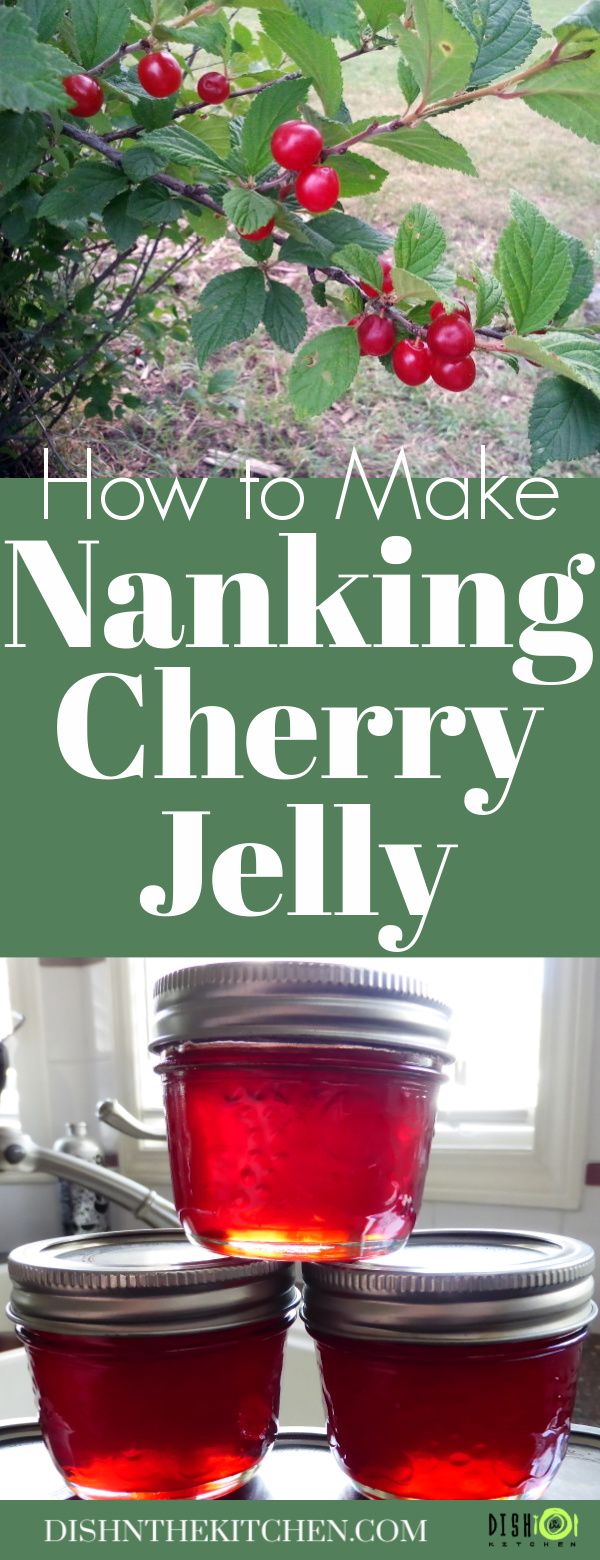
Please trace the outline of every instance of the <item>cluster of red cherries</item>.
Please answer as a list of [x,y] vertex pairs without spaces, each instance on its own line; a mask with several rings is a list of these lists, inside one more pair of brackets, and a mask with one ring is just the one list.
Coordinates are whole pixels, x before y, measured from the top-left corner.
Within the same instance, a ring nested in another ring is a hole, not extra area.
[[[349,321],[349,326],[356,329],[361,355],[385,358],[390,354],[393,371],[399,380],[408,386],[420,386],[430,378],[443,389],[458,393],[471,389],[476,377],[476,365],[472,353],[476,343],[469,307],[464,303],[448,313],[441,302],[435,302],[430,311],[431,323],[424,337],[396,339],[396,329],[392,319],[376,314],[359,315]],[[391,261],[380,257],[382,272],[382,285],[379,293],[369,285],[362,283],[363,291],[375,298],[393,293],[394,288]]]
[[[313,214],[322,214],[334,207],[340,196],[340,180],[335,168],[319,164],[324,148],[323,137],[317,128],[303,121],[287,121],[276,129],[270,141],[273,157],[280,167],[297,176],[279,189],[279,198],[284,199],[294,191],[300,205]],[[183,78],[182,68],[168,50],[145,53],[138,63],[137,72],[140,84],[151,97],[161,99],[171,96],[180,89]],[[90,117],[100,111],[104,102],[104,93],[98,81],[87,74],[73,74],[62,79],[65,90],[74,102],[69,111],[75,117]],[[231,91],[230,81],[221,71],[208,71],[199,78],[197,85],[198,96],[206,104],[217,105],[226,101]],[[258,242],[268,237],[275,226],[275,217],[258,229],[240,234],[247,241]]]
[[[340,194],[340,183],[338,175],[334,168],[320,164],[319,160],[324,150],[323,137],[317,128],[303,121],[287,121],[277,127],[271,138],[271,150],[273,159],[285,172],[296,176],[279,183],[278,198],[281,202],[294,192],[300,206],[314,214],[323,214],[335,206]],[[240,234],[246,241],[257,242],[267,238],[274,229],[275,221],[274,216],[265,225],[254,231]]]
[[[396,327],[390,318],[374,313],[354,317],[348,324],[356,329],[361,355],[385,358],[391,353],[392,369],[400,381],[411,386],[423,385],[429,378],[444,389],[460,393],[470,388],[476,377],[476,366],[472,353],[476,341],[467,304],[446,313],[443,303],[435,302],[430,311],[431,323],[425,337],[397,339]],[[294,192],[300,205],[312,214],[322,214],[335,207],[340,195],[340,179],[334,167],[321,163],[325,142],[318,128],[301,120],[289,120],[278,126],[270,139],[273,162],[295,178],[280,183],[278,194],[281,201]],[[168,50],[144,53],[136,68],[140,84],[151,97],[167,98],[179,90],[183,79],[182,67]],[[64,77],[63,86],[74,102],[69,111],[76,117],[90,117],[100,110],[105,98],[99,82],[85,73]],[[208,71],[199,78],[196,89],[202,102],[217,105],[226,101],[231,91],[229,79],[219,71]],[[381,257],[382,282],[379,290],[363,282],[363,292],[372,299],[393,295],[394,287],[391,261]],[[276,225],[274,215],[266,224],[250,232],[237,231],[246,242],[260,242],[268,238]]]
[[[137,64],[137,73],[140,84],[152,98],[161,99],[174,95],[180,89],[183,79],[183,70],[174,56],[167,50],[146,52]],[[69,111],[74,117],[91,117],[100,111],[104,102],[104,94],[100,83],[91,75],[75,73],[64,78],[63,84],[67,93],[74,101]],[[229,97],[231,89],[229,80],[221,71],[208,71],[199,78],[197,85],[198,96],[204,103],[214,105],[222,103]]]

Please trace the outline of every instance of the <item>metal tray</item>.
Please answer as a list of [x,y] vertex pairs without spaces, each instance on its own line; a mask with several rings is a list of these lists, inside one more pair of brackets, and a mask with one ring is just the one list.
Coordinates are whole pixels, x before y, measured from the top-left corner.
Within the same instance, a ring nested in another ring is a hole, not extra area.
[[[324,1431],[317,1429],[282,1429],[258,1476],[230,1499],[241,1500],[300,1499],[314,1502],[321,1499],[342,1500],[362,1499],[338,1467],[330,1452]],[[0,1500],[50,1500],[73,1499],[42,1442],[37,1422],[32,1419],[0,1422]],[[567,1500],[600,1499],[600,1429],[576,1425],[572,1431],[567,1457],[551,1488],[552,1496]]]

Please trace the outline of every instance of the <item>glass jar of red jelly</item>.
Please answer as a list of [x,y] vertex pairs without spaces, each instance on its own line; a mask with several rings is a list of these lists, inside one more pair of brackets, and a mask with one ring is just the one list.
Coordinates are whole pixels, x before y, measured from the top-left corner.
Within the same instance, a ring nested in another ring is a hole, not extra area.
[[42,1435],[55,1462],[75,1495],[87,1499],[140,1499],[209,1498],[231,1493],[251,1477],[275,1438],[285,1333],[298,1308],[291,1267],[225,1258],[191,1247],[183,1235],[160,1229],[55,1239],[16,1248],[8,1259],[13,1291],[8,1311],[25,1346],[38,1402]]
[[437,1097],[448,1056],[449,1009],[395,973],[299,961],[262,963],[252,961],[211,964],[182,969],[160,979],[155,989],[155,1036],[151,1048],[160,1058],[175,1201],[186,1233],[212,1248],[234,1254],[287,1259],[350,1260],[393,1251],[407,1240],[420,1207],[434,1126]]
[[542,1494],[565,1457],[583,1339],[596,1310],[592,1302],[594,1255],[590,1247],[574,1239],[520,1232],[438,1230],[415,1233],[402,1253],[381,1262],[335,1266],[305,1265],[304,1318],[317,1346],[331,1447],[339,1463],[362,1492],[369,1497],[435,1500],[536,1498]]

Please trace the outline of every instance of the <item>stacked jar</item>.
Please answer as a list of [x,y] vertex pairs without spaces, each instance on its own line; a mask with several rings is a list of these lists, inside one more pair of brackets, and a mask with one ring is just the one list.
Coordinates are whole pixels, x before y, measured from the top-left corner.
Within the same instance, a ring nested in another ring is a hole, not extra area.
[[54,1242],[12,1253],[13,1315],[29,1353],[47,1445],[75,1491],[89,1498],[207,1496],[229,1493],[252,1474],[274,1438],[285,1329],[298,1308],[290,1262],[305,1262],[304,1320],[317,1345],[332,1451],[361,1492],[371,1497],[487,1499],[541,1493],[565,1454],[583,1337],[592,1315],[593,1252],[581,1242],[512,1232],[454,1231],[412,1234],[422,1199],[440,1087],[448,1071],[450,1012],[443,1002],[399,974],[316,963],[249,961],[194,966],[165,976],[156,986],[154,1053],[162,1076],[175,1203],[188,1241],[168,1233]]

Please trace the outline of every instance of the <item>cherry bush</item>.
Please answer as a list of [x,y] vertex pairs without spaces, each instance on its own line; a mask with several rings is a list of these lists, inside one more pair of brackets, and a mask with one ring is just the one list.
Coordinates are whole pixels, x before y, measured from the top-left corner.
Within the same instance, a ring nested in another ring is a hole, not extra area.
[[[476,7],[464,0],[264,0],[243,9],[211,0],[199,5],[173,0],[10,0],[0,6],[0,301],[3,439],[46,436],[75,398],[92,414],[118,415],[137,398],[120,393],[121,364],[114,343],[128,322],[160,352],[165,335],[191,332],[198,363],[262,329],[292,357],[288,393],[298,417],[317,416],[349,392],[364,356],[376,356],[401,384],[464,394],[476,381],[478,354],[493,353],[513,372],[523,358],[540,370],[529,419],[533,465],[581,458],[600,448],[600,342],[594,330],[573,322],[594,285],[592,259],[582,242],[557,228],[522,194],[515,194],[489,273],[475,264],[452,267],[445,234],[433,210],[421,201],[390,215],[385,230],[353,215],[352,200],[380,191],[388,175],[378,152],[475,176],[477,170],[448,118],[478,99],[521,100],[532,111],[597,144],[600,140],[600,0],[590,0],[545,36],[533,21],[528,0],[487,0]],[[380,50],[395,51],[397,88],[381,111],[353,122],[344,101],[344,63]],[[226,232],[239,243],[239,257],[209,281],[184,314],[168,287],[171,277]],[[277,276],[277,262],[286,261],[286,276],[308,274],[325,328],[311,335],[301,292]],[[167,304],[157,325],[156,299],[166,287]]]

